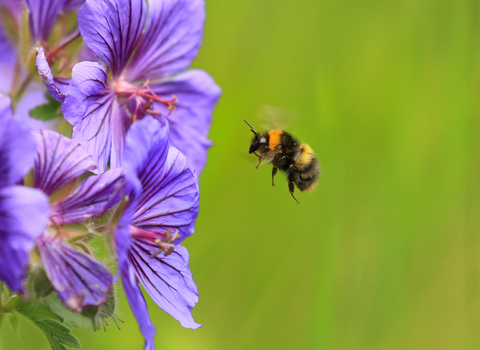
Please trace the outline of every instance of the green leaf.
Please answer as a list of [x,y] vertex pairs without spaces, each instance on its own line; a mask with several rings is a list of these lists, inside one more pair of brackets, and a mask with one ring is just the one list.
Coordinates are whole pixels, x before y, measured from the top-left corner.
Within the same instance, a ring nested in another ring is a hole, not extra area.
[[86,318],[79,313],[73,312],[66,308],[55,293],[51,293],[46,299],[46,303],[47,302],[51,309],[55,314],[63,319],[63,324],[70,327],[83,328],[87,328],[89,325],[89,319]]
[[37,298],[42,298],[47,296],[53,292],[53,288],[43,268],[38,267],[31,269],[31,284],[33,285],[33,289]]
[[46,302],[38,303],[26,302],[20,299],[16,304],[16,310],[20,313],[34,321],[44,319],[49,319],[58,320],[64,322],[62,318],[51,311],[50,307]]
[[19,322],[17,314],[13,313],[12,312],[9,316],[9,320],[12,327],[17,337],[18,337]]
[[80,344],[77,338],[71,334],[70,329],[64,326],[60,323],[52,319],[43,319],[34,322],[45,334],[51,345],[54,350],[66,350],[64,345],[74,348],[81,348]]
[[64,319],[52,311],[50,307],[46,302],[38,303],[26,302],[21,300],[16,303],[16,308],[18,312],[31,319],[43,332],[46,336],[53,350],[66,350],[65,345],[74,348],[81,348],[80,344],[77,338],[71,334],[71,330],[62,323]]
[[48,102],[34,108],[29,111],[30,116],[33,118],[46,121],[54,119],[58,117],[62,116],[61,107],[61,103],[57,101],[47,94],[47,98]]

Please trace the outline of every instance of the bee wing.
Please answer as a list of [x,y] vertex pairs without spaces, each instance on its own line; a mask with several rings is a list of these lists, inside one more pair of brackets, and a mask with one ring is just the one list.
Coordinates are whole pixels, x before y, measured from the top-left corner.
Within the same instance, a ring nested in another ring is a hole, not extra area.
[[247,162],[250,164],[254,165],[258,164],[258,158],[252,154],[251,155],[242,153],[238,153],[238,156],[242,158]]
[[258,114],[258,118],[261,122],[261,125],[264,130],[288,130],[289,125],[295,120],[297,115],[296,111],[280,107],[268,105],[264,105],[259,108]]

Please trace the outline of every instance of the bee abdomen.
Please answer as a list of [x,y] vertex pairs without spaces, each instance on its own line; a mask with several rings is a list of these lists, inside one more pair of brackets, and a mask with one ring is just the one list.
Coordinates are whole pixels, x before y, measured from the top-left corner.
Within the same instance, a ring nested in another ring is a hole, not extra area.
[[309,191],[314,189],[317,182],[321,173],[319,167],[318,160],[312,153],[312,157],[310,158],[308,163],[299,165],[298,163],[291,167],[289,171],[289,178],[293,181],[300,191]]

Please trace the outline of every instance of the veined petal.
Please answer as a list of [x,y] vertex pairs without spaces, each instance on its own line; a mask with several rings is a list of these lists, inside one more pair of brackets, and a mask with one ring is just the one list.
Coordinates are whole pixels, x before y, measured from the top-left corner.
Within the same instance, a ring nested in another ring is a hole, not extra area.
[[114,236],[116,255],[117,253],[118,267],[119,271],[121,271],[127,263],[128,250],[130,249],[132,239],[129,230],[137,203],[141,192],[141,184],[136,175],[131,171],[127,171],[124,168],[124,173],[126,180],[123,187],[123,192],[126,197],[127,195],[127,202],[123,209],[122,215],[118,223]]
[[108,268],[103,265],[88,255],[64,243],[58,238],[45,231],[37,240],[37,245],[41,255],[45,271],[59,297],[66,306],[73,311],[77,312],[81,312],[85,306],[100,306],[106,302],[113,282],[113,278]]
[[175,147],[170,147],[167,158],[163,164],[156,165],[156,163],[148,164],[145,169],[140,178],[143,186],[143,190],[136,209],[133,220],[132,225],[150,231],[160,233],[164,233],[170,229],[174,231],[178,231],[179,237],[174,243],[179,243],[187,237],[193,234],[195,222],[198,214],[199,195],[198,185],[193,174],[187,165],[185,157]]
[[133,124],[128,134],[123,164],[127,180],[138,178],[141,184],[141,193],[138,199],[131,224],[137,227],[160,233],[164,233],[170,229],[179,232],[180,237],[178,242],[193,234],[195,221],[198,214],[198,202],[199,192],[195,177],[187,166],[185,157],[174,147],[169,147],[168,136],[168,128],[166,120],[162,118],[162,123],[148,116],[142,120]]
[[147,9],[145,0],[87,0],[85,4],[81,7],[78,13],[78,23],[83,38],[85,42],[110,68],[115,78],[119,76],[130,58],[140,38],[144,26]]
[[60,13],[64,6],[66,0],[25,0],[26,3],[30,11],[30,25],[34,41],[47,41]]
[[205,20],[205,5],[203,0],[155,0],[149,2],[149,15],[147,21],[147,27],[136,55],[129,68],[128,76],[130,80],[165,77],[180,72],[188,67],[197,54],[202,41],[204,20]]
[[29,254],[34,246],[34,241],[43,231],[47,223],[49,210],[48,199],[45,194],[38,190],[21,186],[11,186],[0,189],[0,280],[3,280],[13,292],[22,292],[24,282],[27,276],[27,270],[29,262]]
[[201,70],[189,70],[171,79],[155,85],[151,87],[154,92],[161,97],[167,99],[174,95],[178,98],[178,103],[175,104],[176,108],[170,116],[168,110],[162,105],[157,103],[154,108],[166,115],[170,125],[170,140],[172,145],[180,150],[186,157],[190,168],[198,174],[200,174],[206,164],[207,152],[212,143],[207,138],[210,128],[212,120],[212,114],[218,99],[221,94],[221,90],[211,77],[205,72]]
[[124,181],[123,172],[121,168],[117,168],[105,172],[99,175],[92,176],[83,181],[73,193],[61,201],[54,204],[51,211],[51,217],[55,222],[64,224],[83,221],[96,216],[102,215],[122,198],[122,193],[121,188]]
[[5,186],[12,185],[20,181],[32,166],[35,155],[35,142],[29,130],[23,127],[20,122],[13,119],[9,110],[5,105],[8,101],[3,97],[1,102],[4,109],[4,114],[0,114],[0,188]]
[[153,176],[160,176],[159,172],[162,168],[168,154],[169,145],[168,136],[168,122],[162,117],[160,122],[147,115],[144,119],[133,124],[128,133],[123,163],[127,176],[136,177],[140,178],[143,186],[145,180]]
[[118,107],[113,91],[109,86],[108,75],[104,67],[92,62],[81,62],[73,67],[72,79],[67,96],[62,108],[66,120],[73,125],[73,138],[80,140],[87,151],[92,154],[98,165],[100,171],[104,171],[112,154],[111,168],[120,166],[124,147],[125,134],[130,122],[122,110]]
[[45,130],[39,130],[33,133],[37,144],[37,155],[34,166],[34,187],[41,189],[49,196],[62,187],[87,172],[96,170],[95,162],[92,158],[82,147],[79,143],[53,131]]
[[156,331],[154,326],[152,325],[145,300],[141,291],[136,281],[135,275],[129,266],[125,265],[123,269],[121,270],[122,282],[127,299],[145,340],[144,350],[155,350],[154,339]]
[[194,306],[198,301],[198,291],[189,268],[189,255],[187,249],[181,246],[176,246],[174,251],[168,256],[159,255],[152,258],[150,257],[159,249],[155,245],[147,241],[134,240],[129,253],[129,261],[134,270],[136,275],[145,289],[158,306],[163,310],[179,321],[183,327],[195,329],[202,326],[194,322],[191,312]]
[[52,72],[48,63],[45,55],[44,48],[40,47],[37,53],[36,62],[37,71],[44,81],[46,85],[48,91],[51,96],[56,100],[61,103],[63,103],[65,99],[68,90],[68,86],[70,82],[70,79],[54,78]]

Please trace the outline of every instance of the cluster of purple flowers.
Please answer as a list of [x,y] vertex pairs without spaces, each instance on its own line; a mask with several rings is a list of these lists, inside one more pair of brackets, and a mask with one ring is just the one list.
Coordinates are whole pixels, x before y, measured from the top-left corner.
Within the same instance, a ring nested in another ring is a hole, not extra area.
[[[155,302],[187,328],[198,328],[190,312],[199,298],[189,267],[189,253],[180,243],[193,233],[199,204],[197,177],[205,166],[207,151],[211,144],[207,137],[214,107],[220,95],[220,89],[205,71],[188,68],[198,52],[202,40],[205,9],[204,0],[37,0],[0,0],[0,165],[0,279],[13,292],[28,298],[31,270],[41,268],[58,297],[69,310],[80,313],[87,308],[100,307],[108,301],[117,275],[121,276],[123,288],[146,342],[145,349],[154,349],[155,329],[150,320],[140,284]],[[96,258],[89,244],[91,236],[101,236],[114,250],[116,273]],[[32,107],[41,108],[41,120],[33,118]]]

